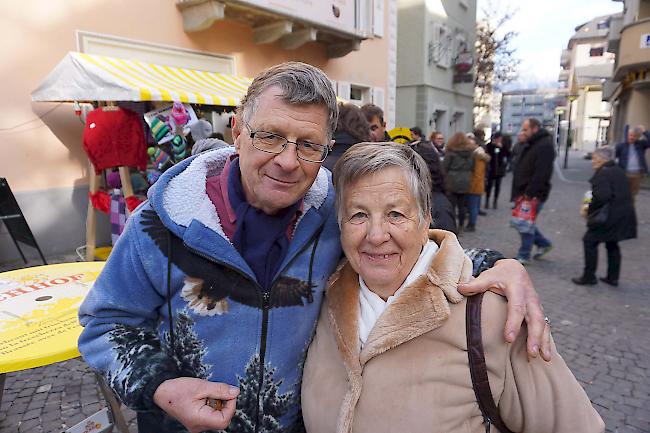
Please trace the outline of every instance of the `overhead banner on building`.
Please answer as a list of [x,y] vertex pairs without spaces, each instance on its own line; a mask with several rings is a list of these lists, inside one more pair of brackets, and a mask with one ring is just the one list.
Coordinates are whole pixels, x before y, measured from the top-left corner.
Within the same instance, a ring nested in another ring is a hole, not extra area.
[[355,0],[334,0],[330,1],[316,0],[240,0],[240,4],[246,4],[272,12],[291,17],[317,25],[330,28],[337,31],[341,31],[355,35],[359,35],[362,32],[356,27]]

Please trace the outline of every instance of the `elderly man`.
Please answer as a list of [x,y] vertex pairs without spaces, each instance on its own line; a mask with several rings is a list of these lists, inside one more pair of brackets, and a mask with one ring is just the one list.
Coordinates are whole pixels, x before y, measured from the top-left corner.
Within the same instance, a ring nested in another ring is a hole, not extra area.
[[640,189],[640,185],[643,177],[648,174],[648,169],[645,157],[645,152],[650,146],[650,134],[646,131],[644,126],[640,125],[629,130],[627,137],[627,141],[616,145],[615,154],[619,165],[625,172],[629,182],[633,200],[635,199]]
[[[318,68],[294,61],[271,68],[254,78],[232,124],[235,147],[205,152],[168,170],[149,192],[149,201],[134,213],[99,278],[80,309],[80,322],[84,327],[78,346],[88,364],[102,374],[124,403],[137,411],[140,432],[198,432],[225,429],[238,432],[293,431],[300,428],[300,388],[302,366],[323,298],[325,284],[339,262],[341,251],[330,172],[320,167],[328,153],[337,121],[337,101],[329,80]],[[534,319],[528,323],[528,354],[550,359],[550,335],[529,278],[518,263],[503,259],[461,290],[466,294],[491,288],[509,296],[511,314],[506,323],[506,339],[513,342],[524,314]]]

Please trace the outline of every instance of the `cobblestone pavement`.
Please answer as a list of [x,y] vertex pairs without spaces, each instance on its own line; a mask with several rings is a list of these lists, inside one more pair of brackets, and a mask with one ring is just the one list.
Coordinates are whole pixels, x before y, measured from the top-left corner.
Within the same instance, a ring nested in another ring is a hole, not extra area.
[[[592,287],[575,286],[569,279],[581,273],[583,262],[581,240],[585,224],[577,214],[583,193],[589,188],[587,181],[591,174],[589,162],[572,155],[569,169],[555,175],[551,195],[540,217],[540,228],[556,247],[547,257],[527,266],[553,325],[553,335],[560,351],[605,421],[609,432],[650,432],[650,280],[647,275],[647,258],[650,254],[650,190],[641,191],[637,199],[637,210],[639,222],[639,239],[622,242],[623,270],[619,288],[612,288],[602,283]],[[12,373],[7,376],[6,388],[0,408],[0,432],[60,432],[80,421],[103,406],[104,402],[93,375],[80,359],[76,359],[46,367]],[[497,249],[510,256],[515,255],[519,245],[518,233],[508,227],[510,179],[505,177],[498,210],[488,209],[488,216],[480,217],[476,233],[465,234],[460,241],[467,247],[481,246]],[[132,433],[137,432],[133,412],[126,410],[125,414]],[[601,247],[600,275],[605,267],[604,252]]]
[[[576,286],[569,279],[581,274],[583,265],[582,238],[585,231],[584,221],[577,214],[584,192],[591,188],[587,181],[592,174],[591,163],[573,155],[569,163],[569,169],[555,174],[551,194],[540,215],[539,226],[543,234],[553,242],[555,248],[542,260],[534,261],[527,268],[540,295],[547,314],[552,322],[552,333],[561,354],[586,391],[598,411],[604,419],[609,432],[650,432],[650,280],[648,276],[648,258],[650,254],[650,190],[642,190],[637,198],[638,238],[620,243],[623,261],[619,288],[613,288],[601,282],[595,286]],[[460,242],[467,247],[485,246],[499,250],[509,257],[515,257],[520,244],[518,234],[508,226],[510,207],[508,203],[511,179],[507,176],[497,210],[489,209],[487,217],[479,217],[477,232],[463,235]],[[605,249],[601,244],[599,259],[599,275],[603,277],[606,269]]]

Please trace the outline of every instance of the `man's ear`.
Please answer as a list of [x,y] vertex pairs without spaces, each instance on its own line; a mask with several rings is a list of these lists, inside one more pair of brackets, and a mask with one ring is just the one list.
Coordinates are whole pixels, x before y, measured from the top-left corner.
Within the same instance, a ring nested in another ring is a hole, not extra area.
[[232,117],[232,131],[233,143],[237,151],[239,151],[240,146],[239,139],[242,133],[242,122],[240,117],[238,113],[236,115]]

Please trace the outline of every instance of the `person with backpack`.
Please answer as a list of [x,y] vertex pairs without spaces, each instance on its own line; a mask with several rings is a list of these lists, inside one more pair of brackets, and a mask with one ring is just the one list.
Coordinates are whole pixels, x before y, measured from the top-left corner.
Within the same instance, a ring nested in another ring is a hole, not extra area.
[[464,133],[458,132],[453,135],[449,140],[446,147],[446,153],[443,163],[447,180],[447,188],[450,200],[455,208],[459,234],[463,232],[464,225],[467,212],[467,194],[469,190],[475,162],[474,151],[477,145],[468,139]]

